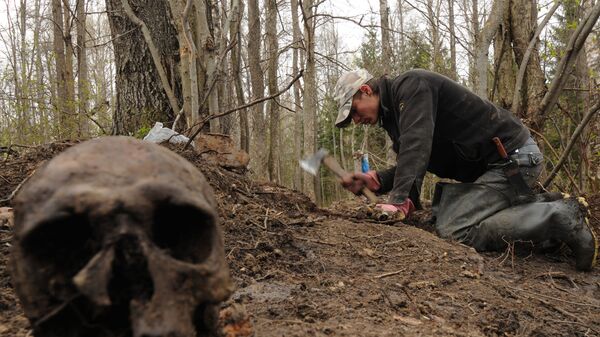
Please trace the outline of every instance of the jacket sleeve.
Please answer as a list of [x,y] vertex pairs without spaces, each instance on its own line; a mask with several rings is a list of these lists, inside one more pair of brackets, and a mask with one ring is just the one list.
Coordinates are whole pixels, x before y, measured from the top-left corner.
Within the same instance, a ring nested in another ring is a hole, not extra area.
[[415,185],[419,191],[427,169],[432,147],[435,120],[437,108],[437,94],[427,82],[415,77],[410,77],[401,82],[394,92],[394,104],[398,104],[397,109],[399,114],[398,121],[399,138],[393,141],[399,143],[391,191],[389,198],[389,203],[401,203],[410,195],[414,197],[414,192],[410,193]]

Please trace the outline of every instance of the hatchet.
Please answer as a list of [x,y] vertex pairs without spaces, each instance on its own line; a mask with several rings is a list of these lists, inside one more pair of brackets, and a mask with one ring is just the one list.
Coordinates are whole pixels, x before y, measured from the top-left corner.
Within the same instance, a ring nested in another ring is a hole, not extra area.
[[[311,174],[316,176],[322,163],[332,171],[336,176],[340,178],[347,174],[347,173],[339,164],[334,158],[328,155],[328,150],[321,148],[312,156],[300,161],[299,163],[302,169]],[[376,204],[378,202],[377,198],[373,192],[367,188],[363,186],[361,193],[366,196],[370,203]]]

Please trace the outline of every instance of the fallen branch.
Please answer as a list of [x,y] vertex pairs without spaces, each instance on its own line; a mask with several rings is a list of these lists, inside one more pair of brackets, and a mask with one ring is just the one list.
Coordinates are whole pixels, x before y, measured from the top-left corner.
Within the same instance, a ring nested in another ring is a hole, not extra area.
[[375,279],[381,279],[387,277],[396,275],[402,273],[407,269],[404,268],[402,269],[397,271],[385,273],[380,275],[374,276]]
[[273,99],[281,95],[292,87],[293,84],[303,76],[303,69],[301,69],[298,75],[292,79],[288,85],[280,91],[275,94],[255,100],[246,104],[226,111],[221,113],[216,114],[206,117],[201,121],[192,126],[192,128],[199,125],[199,126],[192,136],[191,136],[186,144],[182,150],[186,150],[194,139],[200,133],[204,126],[207,122],[213,119],[219,118],[240,110],[247,108],[260,103],[267,100]]

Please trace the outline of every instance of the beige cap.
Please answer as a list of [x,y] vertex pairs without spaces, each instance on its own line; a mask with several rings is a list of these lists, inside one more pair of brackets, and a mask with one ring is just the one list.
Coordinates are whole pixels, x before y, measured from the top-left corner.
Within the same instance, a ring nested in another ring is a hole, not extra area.
[[341,75],[335,86],[334,97],[339,106],[338,115],[335,123],[336,127],[346,127],[349,123],[350,119],[349,119],[352,102],[352,98],[356,92],[361,88],[359,87],[374,77],[365,69],[352,70]]

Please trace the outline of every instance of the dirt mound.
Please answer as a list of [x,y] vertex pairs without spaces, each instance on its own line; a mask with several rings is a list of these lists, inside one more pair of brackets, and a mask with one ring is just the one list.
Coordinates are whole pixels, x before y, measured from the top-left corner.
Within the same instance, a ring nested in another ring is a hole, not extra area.
[[[215,191],[225,238],[225,251],[237,289],[230,302],[244,305],[251,318],[257,336],[386,336],[409,335],[480,336],[526,335],[545,336],[585,336],[600,335],[600,267],[589,273],[576,272],[568,255],[563,252],[548,254],[519,254],[513,249],[500,253],[479,254],[469,247],[440,239],[433,234],[427,210],[405,221],[408,225],[397,222],[377,223],[364,216],[364,204],[358,199],[338,203],[328,210],[320,210],[303,194],[272,184],[258,183],[247,178],[243,173],[226,170],[203,162],[197,153],[170,147],[196,165],[205,175]],[[10,226],[1,226],[0,234],[0,336],[26,336],[28,324],[19,309],[6,269],[9,248]],[[56,153],[40,149],[38,154],[33,149],[27,162],[25,155],[7,160],[10,170],[0,173],[7,182],[0,191],[0,198],[6,198],[40,162]],[[600,196],[590,196],[591,222],[599,226]]]

